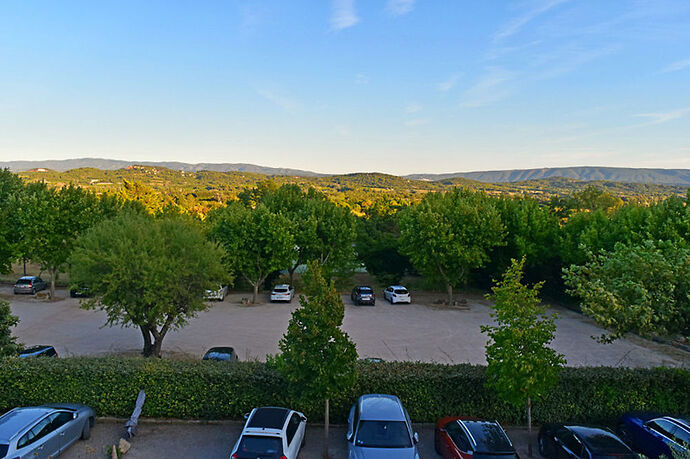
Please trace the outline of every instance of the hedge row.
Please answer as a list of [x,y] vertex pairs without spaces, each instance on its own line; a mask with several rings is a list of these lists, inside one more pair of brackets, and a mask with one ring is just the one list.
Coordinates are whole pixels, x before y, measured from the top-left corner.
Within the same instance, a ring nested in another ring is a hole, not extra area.
[[[304,411],[314,422],[322,419],[321,401],[302,402],[297,400],[274,368],[259,362],[220,363],[110,357],[20,360],[10,359],[0,361],[0,411],[18,406],[58,402],[80,402],[94,407],[98,414],[125,417],[131,413],[137,393],[142,386],[148,392],[143,415],[153,417],[212,419],[239,419],[254,406],[269,405],[287,406]],[[415,422],[433,422],[442,416],[457,414],[498,419],[507,424],[524,423],[524,411],[500,402],[493,393],[485,388],[485,366],[391,362],[378,364],[359,364],[357,382],[350,392],[342,394],[331,401],[332,422],[344,422],[352,402],[362,393],[389,393],[398,394]],[[536,423],[559,421],[612,424],[624,410],[656,410],[673,414],[690,414],[690,371],[670,368],[632,369],[594,367],[590,368],[566,368],[562,373],[559,384],[545,400],[535,404],[533,414]]]

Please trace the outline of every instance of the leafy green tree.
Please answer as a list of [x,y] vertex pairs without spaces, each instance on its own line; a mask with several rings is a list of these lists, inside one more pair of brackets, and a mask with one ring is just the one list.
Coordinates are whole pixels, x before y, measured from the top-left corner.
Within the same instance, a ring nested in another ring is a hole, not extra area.
[[239,202],[235,202],[212,213],[208,219],[211,235],[225,250],[224,260],[231,271],[243,276],[253,287],[253,303],[257,301],[259,287],[272,272],[288,268],[295,256],[295,243],[291,231],[290,220],[282,214],[271,212],[264,204],[259,204],[254,208],[247,208]]
[[19,322],[18,317],[12,315],[9,305],[6,301],[0,300],[0,357],[16,355],[21,350],[21,346],[16,342],[16,338],[12,334],[12,327],[16,326]]
[[408,257],[400,252],[400,231],[396,214],[399,206],[392,206],[387,202],[379,201],[366,209],[365,216],[359,219],[357,230],[356,252],[359,258],[364,264],[368,272],[375,276],[380,284],[387,285],[399,283],[404,275],[414,270]]
[[7,169],[0,169],[0,272],[8,272],[11,268],[11,262],[19,256],[19,251],[18,244],[20,228],[16,227],[16,221],[15,214],[18,210],[13,206],[23,191],[23,185],[21,179]]
[[471,270],[482,266],[488,261],[491,249],[504,243],[504,227],[500,219],[500,215],[490,197],[484,193],[455,189],[444,194],[436,193],[427,194],[420,203],[409,207],[400,212],[401,245],[403,253],[409,256],[412,263],[418,272],[432,280],[441,282],[446,287],[449,304],[453,301],[453,288],[466,281]]
[[610,334],[599,337],[599,341],[610,342],[630,332],[649,337],[679,333],[690,335],[690,250],[678,246],[672,241],[648,241],[638,244],[616,244],[613,251],[595,255],[591,254],[588,262],[582,265],[573,265],[564,271],[565,281],[570,293],[580,298],[583,312],[595,319],[597,323],[610,330]]
[[299,395],[306,401],[323,400],[325,413],[324,457],[328,457],[329,399],[345,390],[350,389],[356,380],[355,368],[357,357],[356,346],[341,328],[344,316],[344,306],[341,296],[332,283],[325,280],[319,262],[313,261],[308,264],[308,271],[304,274],[305,296],[300,296],[301,307],[293,312],[287,331],[280,341],[279,345],[281,353],[276,360],[279,371],[298,391]]
[[513,260],[511,265],[505,273],[502,280],[492,288],[492,294],[486,297],[493,301],[491,317],[495,320],[495,325],[482,326],[480,330],[488,335],[489,341],[486,346],[487,372],[487,385],[495,390],[501,398],[517,407],[526,406],[529,437],[529,455],[532,456],[532,442],[531,407],[533,401],[543,397],[554,387],[557,382],[560,369],[565,363],[564,357],[548,346],[554,338],[556,327],[553,316],[547,317],[539,299],[540,283],[531,288],[522,283],[523,269],[525,262],[524,256],[520,261]]
[[143,355],[160,357],[163,339],[170,330],[181,328],[199,312],[209,308],[204,299],[205,290],[214,288],[228,276],[221,262],[223,253],[219,247],[206,239],[199,224],[188,217],[177,215],[166,215],[156,218],[142,213],[124,212],[112,219],[99,223],[78,238],[70,260],[72,264],[71,281],[74,286],[86,287],[95,296],[82,302],[85,309],[100,309],[106,312],[108,326],[139,327],[143,338]]

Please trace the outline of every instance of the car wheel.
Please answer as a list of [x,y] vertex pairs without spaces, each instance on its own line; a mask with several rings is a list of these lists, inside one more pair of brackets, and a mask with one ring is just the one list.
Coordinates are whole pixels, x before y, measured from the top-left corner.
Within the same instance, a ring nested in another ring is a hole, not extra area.
[[85,423],[83,430],[82,429],[81,440],[85,441],[90,439],[91,435],[90,429],[91,427],[91,422],[90,420]]
[[539,452],[542,457],[549,457],[550,449],[547,445],[546,442],[547,440],[541,435],[539,435],[538,440],[538,446]]
[[36,290],[35,288],[32,288],[31,293],[33,295],[35,295],[37,291]]

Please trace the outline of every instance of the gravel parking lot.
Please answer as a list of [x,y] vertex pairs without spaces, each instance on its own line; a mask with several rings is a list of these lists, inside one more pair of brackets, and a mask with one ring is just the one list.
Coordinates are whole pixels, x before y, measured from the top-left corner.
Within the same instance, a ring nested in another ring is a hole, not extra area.
[[[132,441],[132,449],[124,456],[130,459],[165,459],[174,458],[197,459],[227,459],[242,429],[243,424],[238,422],[229,422],[209,424],[179,423],[168,424],[148,423],[144,421],[140,424],[138,434]],[[76,443],[60,457],[67,459],[102,459],[107,446],[117,444],[123,431],[123,422],[97,422],[89,441]],[[323,445],[323,427],[319,425],[308,425],[305,446],[299,455],[300,459],[320,459]],[[434,450],[434,432],[433,425],[423,424],[414,426],[420,437],[419,450],[421,459],[439,457]],[[347,444],[345,440],[346,426],[331,426],[329,450],[333,459],[347,459]],[[521,457],[527,457],[527,438],[525,428],[505,428]]]
[[[344,328],[356,343],[360,357],[379,357],[383,359],[451,363],[485,364],[484,349],[486,338],[480,331],[480,325],[490,323],[488,302],[481,296],[467,297],[469,309],[463,310],[432,304],[439,296],[420,294],[413,297],[414,304],[391,305],[379,299],[375,307],[352,305],[348,294],[343,296],[346,306]],[[1,286],[0,296],[10,301],[12,311],[22,320],[14,332],[24,344],[54,344],[61,356],[80,355],[102,355],[112,353],[137,354],[141,348],[141,336],[139,330],[104,327],[105,316],[102,312],[79,309],[79,300],[70,298],[65,290],[58,290],[55,302],[24,295],[13,295],[11,287]],[[272,304],[267,302],[267,296],[261,297],[265,304],[243,305],[239,301],[248,294],[234,293],[195,318],[183,329],[169,333],[163,344],[164,351],[170,355],[200,358],[209,347],[224,345],[234,346],[241,360],[261,359],[278,351],[278,342],[285,331],[293,309],[299,305],[296,298],[292,304]],[[628,366],[632,367],[677,366],[690,367],[688,354],[671,347],[636,338],[619,340],[612,344],[600,344],[589,337],[603,333],[591,320],[566,309],[556,309],[558,330],[553,346],[565,355],[570,366]]]

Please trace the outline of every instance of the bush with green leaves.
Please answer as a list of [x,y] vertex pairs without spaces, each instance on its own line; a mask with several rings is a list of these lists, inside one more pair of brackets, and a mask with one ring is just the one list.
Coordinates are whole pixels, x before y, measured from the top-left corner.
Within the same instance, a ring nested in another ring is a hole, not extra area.
[[[266,405],[285,406],[301,410],[313,421],[321,421],[323,414],[322,400],[301,401],[292,396],[287,384],[275,367],[257,362],[197,362],[137,358],[83,357],[58,359],[0,359],[0,412],[14,407],[54,402],[79,402],[92,406],[100,416],[130,416],[140,386],[148,392],[142,416],[163,418],[238,419],[253,407]],[[343,391],[331,399],[330,414],[334,422],[346,422],[349,409],[359,395],[366,393],[391,393],[399,396],[415,422],[433,422],[444,415],[464,415],[495,419],[507,424],[524,423],[524,410],[502,401],[492,391],[485,388],[486,366],[453,365],[401,362],[376,363],[358,363],[356,382],[352,389]],[[630,410],[649,410],[677,414],[690,413],[690,399],[687,395],[690,384],[690,370],[673,368],[637,369],[594,367],[592,368],[563,368],[557,384],[532,411],[536,423],[560,421],[578,423],[600,423],[614,425],[621,413]]]

